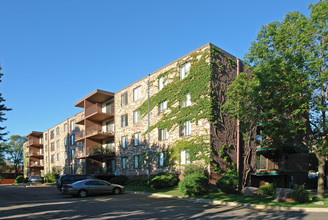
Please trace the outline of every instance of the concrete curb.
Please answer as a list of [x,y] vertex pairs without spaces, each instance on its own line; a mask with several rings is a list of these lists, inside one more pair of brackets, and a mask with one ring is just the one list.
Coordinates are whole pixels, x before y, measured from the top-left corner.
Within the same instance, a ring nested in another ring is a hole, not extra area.
[[197,203],[201,203],[215,205],[220,205],[234,207],[241,207],[258,210],[275,211],[292,211],[311,212],[328,213],[328,208],[313,208],[291,207],[271,206],[263,205],[249,204],[245,203],[227,202],[216,200],[194,198],[179,196],[166,195],[162,194],[154,193],[139,192],[133,191],[124,191],[127,193],[132,194],[145,195],[149,197],[156,198],[168,198],[172,199],[189,201]]

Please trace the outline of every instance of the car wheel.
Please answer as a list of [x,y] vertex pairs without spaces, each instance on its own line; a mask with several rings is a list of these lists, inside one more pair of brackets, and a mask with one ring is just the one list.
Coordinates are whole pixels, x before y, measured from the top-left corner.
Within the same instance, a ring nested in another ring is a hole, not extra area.
[[82,198],[86,197],[87,195],[87,191],[85,190],[81,190],[78,192],[78,196]]
[[117,195],[121,193],[121,192],[120,188],[117,188],[117,187],[113,189],[113,194]]

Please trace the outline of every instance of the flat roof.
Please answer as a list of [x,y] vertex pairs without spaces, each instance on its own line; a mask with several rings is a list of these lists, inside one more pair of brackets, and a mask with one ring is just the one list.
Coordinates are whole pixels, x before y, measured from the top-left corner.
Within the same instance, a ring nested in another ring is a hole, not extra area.
[[74,106],[83,108],[84,106],[84,100],[92,101],[93,102],[100,103],[104,102],[110,98],[110,97],[114,97],[115,93],[110,92],[98,89],[96,89],[96,90],[92,92],[74,104]]

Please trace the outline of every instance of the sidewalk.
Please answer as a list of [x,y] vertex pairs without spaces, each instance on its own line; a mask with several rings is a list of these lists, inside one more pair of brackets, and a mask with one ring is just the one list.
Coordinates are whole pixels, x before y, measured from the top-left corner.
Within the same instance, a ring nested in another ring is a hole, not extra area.
[[204,199],[194,198],[181,196],[163,195],[165,194],[151,193],[142,192],[130,191],[124,191],[127,193],[132,194],[145,195],[152,198],[167,198],[172,199],[189,201],[197,203],[201,203],[215,205],[220,205],[234,207],[241,207],[253,209],[257,210],[276,211],[296,211],[309,212],[313,212],[328,213],[328,208],[314,208],[292,207],[271,206],[261,205],[251,204],[245,203],[227,202],[216,200]]

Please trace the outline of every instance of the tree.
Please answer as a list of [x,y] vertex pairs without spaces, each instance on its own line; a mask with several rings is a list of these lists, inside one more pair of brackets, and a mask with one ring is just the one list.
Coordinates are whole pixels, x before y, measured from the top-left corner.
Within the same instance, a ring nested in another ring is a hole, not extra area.
[[[3,103],[4,101],[5,103],[5,99],[3,98],[1,92],[0,94],[0,122],[2,122],[6,120],[6,118],[4,118],[5,113],[3,112],[8,111],[12,110],[11,109],[6,107]],[[6,127],[0,126],[0,141],[4,141],[4,136],[8,134],[8,132],[4,132],[4,131]],[[1,72],[1,65],[0,68],[0,83],[1,81],[1,77],[4,75]]]
[[227,93],[227,101],[223,107],[224,111],[241,122],[241,130],[245,132],[251,127],[260,125],[262,132],[263,144],[278,154],[290,151],[298,151],[306,148],[315,153],[319,162],[318,171],[319,175],[318,188],[318,197],[324,197],[324,168],[328,149],[327,144],[328,128],[327,123],[328,67],[328,1],[321,1],[316,4],[310,4],[311,14],[309,18],[298,12],[288,13],[282,22],[276,21],[262,27],[258,34],[256,41],[252,43],[249,51],[245,56],[245,61],[252,73],[241,73],[231,85]]
[[12,135],[7,143],[4,142],[0,144],[0,146],[4,148],[5,149],[5,153],[8,155],[8,159],[10,159],[13,164],[15,171],[15,176],[18,176],[19,166],[23,164],[23,143],[27,141],[26,137],[21,136],[17,135]]

